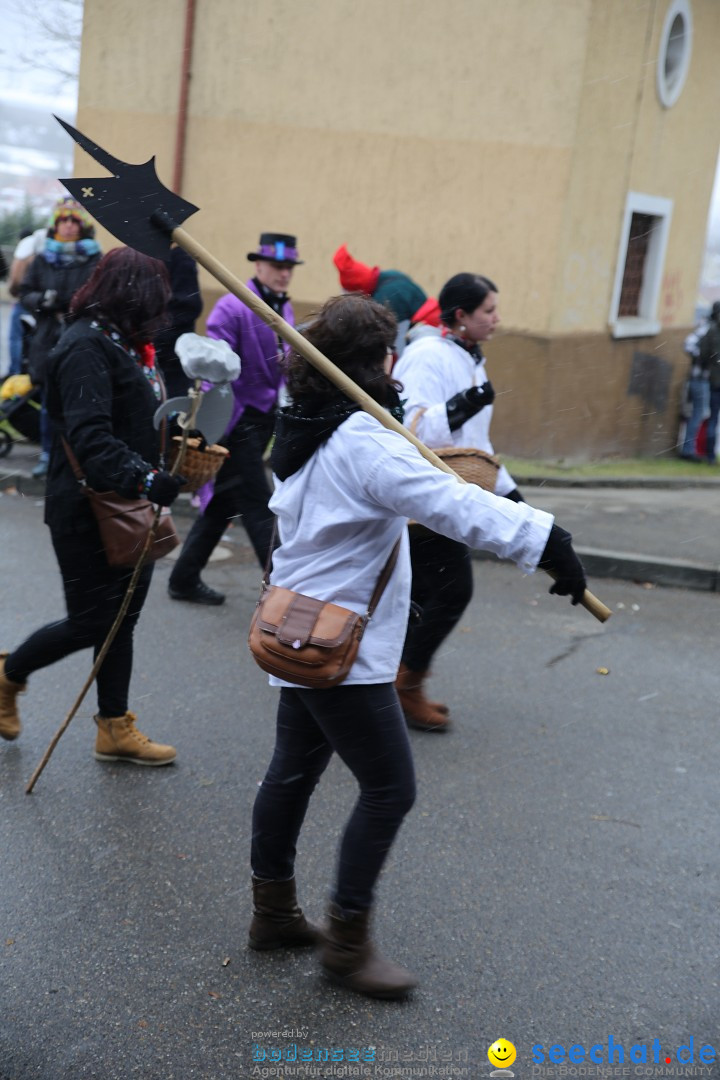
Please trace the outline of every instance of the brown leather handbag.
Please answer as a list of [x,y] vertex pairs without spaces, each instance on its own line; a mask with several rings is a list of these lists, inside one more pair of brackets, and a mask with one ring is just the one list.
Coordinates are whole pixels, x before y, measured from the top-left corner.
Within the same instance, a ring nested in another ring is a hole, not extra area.
[[[133,568],[137,563],[144,548],[155,519],[155,506],[146,499],[129,500],[112,491],[98,492],[88,486],[86,479],[74,454],[63,437],[64,448],[76,478],[88,500],[98,525],[103,547],[109,566],[116,568]],[[169,509],[162,508],[153,542],[146,557],[148,561],[154,561],[166,555],[180,544]]]
[[260,597],[251,624],[248,641],[249,648],[257,664],[265,671],[285,681],[308,688],[322,689],[336,686],[346,678],[355,660],[364,631],[378,604],[396,563],[400,544],[399,539],[394,546],[377,582],[366,613],[361,615],[349,609],[280,587],[269,585],[270,555],[263,578]]

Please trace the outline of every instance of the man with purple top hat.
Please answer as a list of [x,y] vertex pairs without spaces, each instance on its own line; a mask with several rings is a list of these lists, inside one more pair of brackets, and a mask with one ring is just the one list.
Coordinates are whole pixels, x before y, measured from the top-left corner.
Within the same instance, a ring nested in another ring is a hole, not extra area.
[[[267,506],[271,492],[262,458],[273,432],[278,394],[283,383],[282,362],[287,347],[274,331],[234,295],[228,293],[219,300],[208,317],[206,328],[209,337],[226,340],[241,360],[241,374],[233,383],[234,404],[230,422],[222,441],[231,453],[219,471],[213,485],[201,492],[201,512],[191,528],[169,580],[169,595],[174,599],[209,605],[223,604],[225,595],[203,583],[200,574],[232,519],[240,518],[247,532],[260,564],[265,565],[272,532],[273,516]],[[266,232],[261,234],[258,249],[247,256],[255,265],[255,274],[246,284],[290,324],[294,326],[294,314],[287,292],[295,265],[301,265],[295,236]]]

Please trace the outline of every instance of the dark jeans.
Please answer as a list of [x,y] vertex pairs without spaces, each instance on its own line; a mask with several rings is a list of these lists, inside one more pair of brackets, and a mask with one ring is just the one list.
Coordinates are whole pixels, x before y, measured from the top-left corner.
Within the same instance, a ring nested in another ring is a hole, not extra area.
[[715,464],[717,456],[716,440],[718,423],[718,418],[720,415],[720,388],[710,388],[710,415],[707,423],[706,434],[706,455],[707,459],[710,463]]
[[21,320],[21,315],[25,312],[23,307],[19,302],[15,302],[11,310],[9,337],[10,365],[8,375],[20,374],[22,370],[23,356],[23,332]]
[[[132,571],[112,569],[108,565],[95,532],[77,535],[53,534],[52,539],[63,581],[67,611],[67,618],[49,624],[36,631],[6,658],[5,674],[16,682],[25,682],[32,673],[82,649],[93,648],[96,657],[103,644],[122,602]],[[153,571],[153,563],[142,570],[127,613],[97,675],[98,712],[108,718],[123,716],[127,710],[133,655],[133,633],[147,595]]]
[[473,593],[473,575],[469,548],[465,545],[414,524],[410,529],[410,546],[412,569],[412,600],[422,608],[422,620],[418,623],[411,622],[408,626],[402,658],[403,663],[412,671],[424,672],[429,669],[435,652],[457,624],[469,603]]
[[272,534],[273,515],[268,508],[271,491],[263,458],[274,429],[274,412],[264,414],[247,409],[225,442],[231,454],[218,473],[214,485],[214,494],[204,512],[206,518],[216,523],[219,529],[218,541],[232,519],[239,516],[247,532],[260,563],[264,566]]
[[294,875],[296,844],[311,795],[335,750],[359,782],[359,797],[345,828],[340,847],[334,902],[347,911],[363,911],[372,905],[374,887],[394,839],[415,798],[414,767],[407,732],[407,726],[392,684],[340,686],[325,690],[283,688],[280,693],[275,750],[254,804],[251,862],[254,875],[267,880],[287,880]]
[[697,452],[697,436],[703,420],[708,413],[710,402],[710,390],[708,380],[698,377],[691,377],[688,381],[687,397],[691,408],[691,414],[686,423],[684,440],[681,453],[685,456],[695,456]]

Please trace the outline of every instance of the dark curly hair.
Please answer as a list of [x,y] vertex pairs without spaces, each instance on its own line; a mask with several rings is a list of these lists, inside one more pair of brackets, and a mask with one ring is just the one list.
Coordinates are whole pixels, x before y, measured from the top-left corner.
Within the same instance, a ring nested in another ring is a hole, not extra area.
[[75,293],[71,301],[70,315],[73,320],[82,317],[106,319],[134,346],[149,342],[167,322],[166,311],[171,295],[169,275],[163,262],[128,247],[113,248],[99,261],[88,281]]
[[[375,400],[383,405],[388,403],[388,388],[397,386],[385,372],[384,367],[388,351],[394,343],[397,331],[396,320],[391,311],[363,294],[351,293],[329,298],[304,331],[304,337]],[[287,358],[285,366],[288,389],[295,405],[311,399],[316,406],[325,401],[337,400],[340,392],[324,375],[299,354],[293,351]]]

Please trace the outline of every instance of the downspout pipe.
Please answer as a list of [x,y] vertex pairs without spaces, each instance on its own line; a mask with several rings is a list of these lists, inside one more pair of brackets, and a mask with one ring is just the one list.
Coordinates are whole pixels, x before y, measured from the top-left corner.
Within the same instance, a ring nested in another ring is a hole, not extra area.
[[177,119],[173,173],[173,191],[179,195],[182,189],[187,128],[188,102],[192,60],[196,0],[186,0],[184,37],[180,78],[179,101]]

